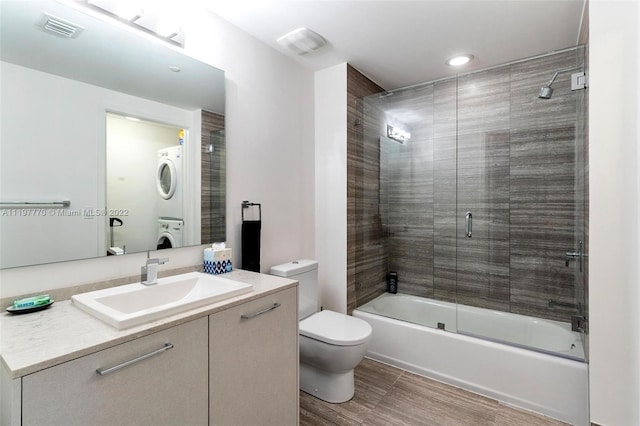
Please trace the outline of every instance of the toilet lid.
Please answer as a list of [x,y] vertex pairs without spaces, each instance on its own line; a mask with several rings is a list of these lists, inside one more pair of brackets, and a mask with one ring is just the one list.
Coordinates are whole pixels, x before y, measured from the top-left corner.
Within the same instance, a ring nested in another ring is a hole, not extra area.
[[327,310],[323,310],[299,322],[299,331],[301,335],[331,344],[335,345],[344,346],[356,345],[364,342],[368,340],[372,333],[372,327],[364,320],[343,314]]

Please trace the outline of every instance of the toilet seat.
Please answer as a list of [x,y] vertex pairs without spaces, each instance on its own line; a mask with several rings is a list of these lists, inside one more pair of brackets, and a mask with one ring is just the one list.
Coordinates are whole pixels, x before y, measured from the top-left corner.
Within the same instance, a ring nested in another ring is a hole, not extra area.
[[316,313],[299,322],[299,333],[304,336],[330,344],[340,346],[351,346],[363,343],[370,339],[372,332],[372,328],[366,321],[343,314],[327,310]]

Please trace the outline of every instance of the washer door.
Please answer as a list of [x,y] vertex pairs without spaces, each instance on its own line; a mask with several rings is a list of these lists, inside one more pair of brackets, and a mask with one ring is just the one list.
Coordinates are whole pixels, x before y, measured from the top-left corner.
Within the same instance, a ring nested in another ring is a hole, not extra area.
[[173,196],[176,190],[177,184],[176,168],[174,163],[170,159],[166,158],[159,163],[157,170],[156,183],[158,192],[163,199],[168,200]]
[[175,241],[172,235],[168,233],[161,233],[158,239],[157,244],[157,248],[158,250],[163,249],[172,248],[176,247],[175,242]]

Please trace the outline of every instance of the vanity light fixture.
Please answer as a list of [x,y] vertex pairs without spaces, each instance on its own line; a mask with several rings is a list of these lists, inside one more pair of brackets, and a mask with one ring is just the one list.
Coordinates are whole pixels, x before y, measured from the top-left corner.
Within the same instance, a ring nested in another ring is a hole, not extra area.
[[474,57],[473,55],[469,54],[460,54],[462,55],[457,55],[447,59],[446,64],[450,66],[461,66],[466,64],[471,61]]
[[163,3],[157,2],[134,0],[73,0],[73,4],[116,20],[136,29],[141,30],[179,47],[184,47],[185,37],[183,30],[175,22],[175,17],[165,10],[158,10]]
[[163,38],[170,40],[177,41],[177,36],[183,33],[182,29],[175,22],[173,16],[167,15],[168,11],[145,10],[143,14],[135,21],[135,25],[139,26]]
[[125,1],[103,0],[88,0],[87,3],[93,6],[109,13],[129,22],[134,22],[144,14],[144,10],[137,5],[135,1],[129,2]]
[[321,48],[327,43],[326,39],[319,34],[305,27],[301,27],[286,34],[277,39],[277,43],[299,55],[305,55]]
[[409,140],[411,136],[410,132],[404,130],[387,124],[387,137],[393,140],[402,144]]

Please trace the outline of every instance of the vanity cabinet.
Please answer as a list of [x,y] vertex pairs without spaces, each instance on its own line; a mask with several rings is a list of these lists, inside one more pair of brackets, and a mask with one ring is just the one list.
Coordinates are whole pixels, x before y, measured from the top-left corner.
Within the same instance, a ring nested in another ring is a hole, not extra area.
[[22,425],[116,425],[135,424],[158,425],[208,425],[208,389],[207,366],[208,360],[207,321],[205,317],[55,366],[23,377],[22,382]]
[[[129,334],[132,340],[18,377],[11,377],[11,371],[0,366],[0,423],[18,426],[69,425],[189,425],[278,426],[298,424],[298,348],[297,285],[260,292],[249,300],[222,305],[213,313],[149,334]],[[70,346],[69,339],[82,339],[82,333],[75,334],[72,323],[63,330],[46,329],[47,337],[53,333],[60,346],[47,352],[47,357],[65,356],[63,348]],[[104,327],[99,330],[106,344],[120,333]],[[80,322],[83,314],[74,308],[64,314]],[[33,351],[43,350],[32,343]],[[41,341],[36,334],[32,341]],[[47,314],[56,315],[56,311],[52,310]]]
[[210,315],[209,334],[210,356],[209,361],[210,425],[297,425],[298,419],[298,351],[297,288],[293,287]]

